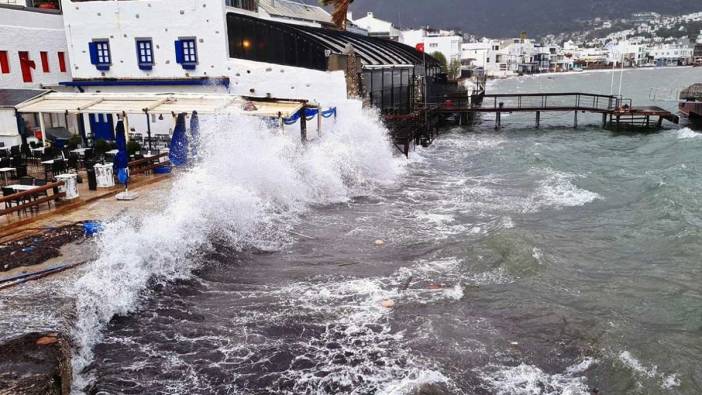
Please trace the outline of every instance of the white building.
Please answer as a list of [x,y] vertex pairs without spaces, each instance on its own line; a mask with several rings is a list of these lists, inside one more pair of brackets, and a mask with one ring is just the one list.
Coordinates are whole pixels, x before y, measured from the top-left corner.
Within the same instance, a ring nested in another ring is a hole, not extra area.
[[375,17],[373,12],[368,12],[366,16],[354,20],[353,15],[349,12],[349,19],[357,26],[367,31],[369,36],[374,37],[387,38],[398,42],[400,35],[400,31],[390,22]]
[[657,45],[651,49],[650,54],[657,66],[671,66],[686,65],[692,63],[694,48],[689,42],[689,39],[687,42],[683,42],[672,44]]
[[[20,138],[13,106],[17,100],[29,98],[42,92],[31,90],[46,87],[56,87],[60,82],[70,80],[69,57],[61,13],[57,10],[28,7],[24,1],[16,1],[20,5],[0,3],[0,87],[2,99],[0,111],[0,144],[8,147],[20,144]],[[25,124],[31,129],[37,128],[39,124],[38,118],[33,116],[25,116]],[[62,122],[61,117],[54,117],[57,123]],[[51,117],[47,116],[47,123],[51,122]]]
[[623,40],[608,47],[609,52],[608,57],[608,62],[613,63],[623,63],[625,67],[639,67],[645,65],[649,62],[648,55],[649,57],[649,50],[648,46],[641,44],[636,44],[630,41]]
[[461,34],[453,30],[437,30],[426,28],[421,29],[407,30],[403,30],[400,35],[400,42],[409,46],[415,47],[419,44],[423,44],[427,54],[431,54],[435,52],[439,52],[443,54],[449,64],[453,61],[461,62],[462,56],[462,48],[463,38]]
[[68,51],[61,12],[57,10],[49,10],[30,7],[5,5],[0,3],[0,88],[16,88],[20,89],[37,88],[45,86],[56,86],[59,82],[70,80]]
[[[154,92],[205,92],[228,93],[244,96],[303,99],[329,106],[346,99],[346,83],[344,73],[304,67],[312,62],[327,64],[325,59],[312,58],[290,61],[303,67],[286,66],[263,61],[266,56],[285,56],[285,43],[267,41],[257,29],[261,20],[284,21],[296,26],[320,26],[332,19],[323,9],[282,0],[264,0],[259,3],[251,0],[210,1],[206,0],[134,0],[114,1],[86,0],[78,2],[63,0],[64,22],[67,33],[73,80],[63,84],[83,91],[120,92],[131,91]],[[151,117],[151,127],[155,133],[168,133],[173,125],[172,120]],[[90,130],[111,128],[112,120],[98,115],[90,117]],[[146,122],[143,115],[129,124],[138,130],[145,130]]]

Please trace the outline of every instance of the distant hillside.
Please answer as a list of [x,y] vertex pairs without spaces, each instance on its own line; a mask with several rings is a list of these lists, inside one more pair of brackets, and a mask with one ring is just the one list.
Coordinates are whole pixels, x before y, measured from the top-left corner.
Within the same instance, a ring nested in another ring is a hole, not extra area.
[[[372,10],[378,17],[392,21],[401,26],[414,27],[428,24],[439,27],[453,27],[461,29],[467,33],[497,37],[515,36],[524,30],[534,37],[550,33],[568,32],[579,29],[577,20],[589,20],[597,17],[610,18],[626,17],[635,12],[651,11],[672,15],[680,15],[702,10],[702,0],[517,0],[355,0],[352,9],[355,17],[359,17]],[[319,3],[315,0],[305,0],[309,3]]]

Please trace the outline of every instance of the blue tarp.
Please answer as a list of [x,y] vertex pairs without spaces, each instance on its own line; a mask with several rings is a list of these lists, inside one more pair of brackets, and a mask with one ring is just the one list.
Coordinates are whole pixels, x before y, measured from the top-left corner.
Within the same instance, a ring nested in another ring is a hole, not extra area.
[[116,127],[116,143],[118,152],[115,157],[114,162],[114,167],[117,171],[119,181],[126,186],[128,182],[128,170],[129,158],[127,148],[125,129],[123,120],[118,120]]
[[[308,121],[312,120],[316,116],[320,113],[319,109],[311,108],[305,108],[304,111],[305,116]],[[336,107],[332,107],[328,109],[321,111],[321,115],[324,118],[329,118],[333,116],[336,117],[337,113]],[[284,118],[283,120],[286,125],[292,125],[296,123],[300,118],[300,113],[296,113],[289,118]]]
[[185,117],[186,113],[181,113],[177,115],[176,124],[170,146],[169,159],[174,166],[183,166],[188,164],[188,139],[186,134]]

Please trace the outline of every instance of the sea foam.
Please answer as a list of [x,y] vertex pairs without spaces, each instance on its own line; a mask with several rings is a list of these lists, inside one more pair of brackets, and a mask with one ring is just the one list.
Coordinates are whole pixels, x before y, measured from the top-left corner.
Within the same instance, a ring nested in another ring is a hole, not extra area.
[[322,136],[305,145],[301,144],[297,128],[290,128],[289,133],[269,128],[257,118],[243,116],[220,116],[202,119],[199,145],[200,161],[189,169],[178,173],[164,208],[141,218],[122,218],[107,224],[98,240],[99,258],[87,266],[86,271],[73,287],[78,313],[74,334],[77,352],[73,360],[75,376],[74,389],[78,391],[88,382],[81,372],[93,359],[92,348],[101,338],[101,331],[114,316],[128,314],[138,308],[140,299],[153,282],[165,282],[190,277],[199,253],[205,253],[214,239],[238,249],[255,248],[269,250],[280,248],[290,241],[289,231],[301,213],[312,204],[324,204],[345,201],[357,194],[366,193],[379,184],[390,183],[403,171],[402,161],[393,155],[387,132],[375,113],[367,112],[354,103],[338,107],[339,117],[333,127],[327,121]]

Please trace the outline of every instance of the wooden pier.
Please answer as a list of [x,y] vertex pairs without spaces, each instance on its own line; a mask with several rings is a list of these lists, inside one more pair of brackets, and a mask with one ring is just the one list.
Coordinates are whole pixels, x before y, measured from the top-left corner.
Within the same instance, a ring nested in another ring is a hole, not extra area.
[[567,93],[531,93],[509,94],[488,94],[482,95],[482,100],[480,105],[471,104],[471,100],[463,101],[448,100],[427,107],[426,111],[444,114],[458,114],[495,113],[495,129],[502,128],[502,113],[535,113],[535,125],[538,129],[541,125],[541,114],[547,112],[574,112],[573,127],[578,127],[578,113],[602,114],[602,127],[613,130],[642,129],[661,128],[664,120],[677,124],[679,120],[678,116],[662,108],[650,106],[642,107],[634,107],[631,100],[616,96],[569,92]]

